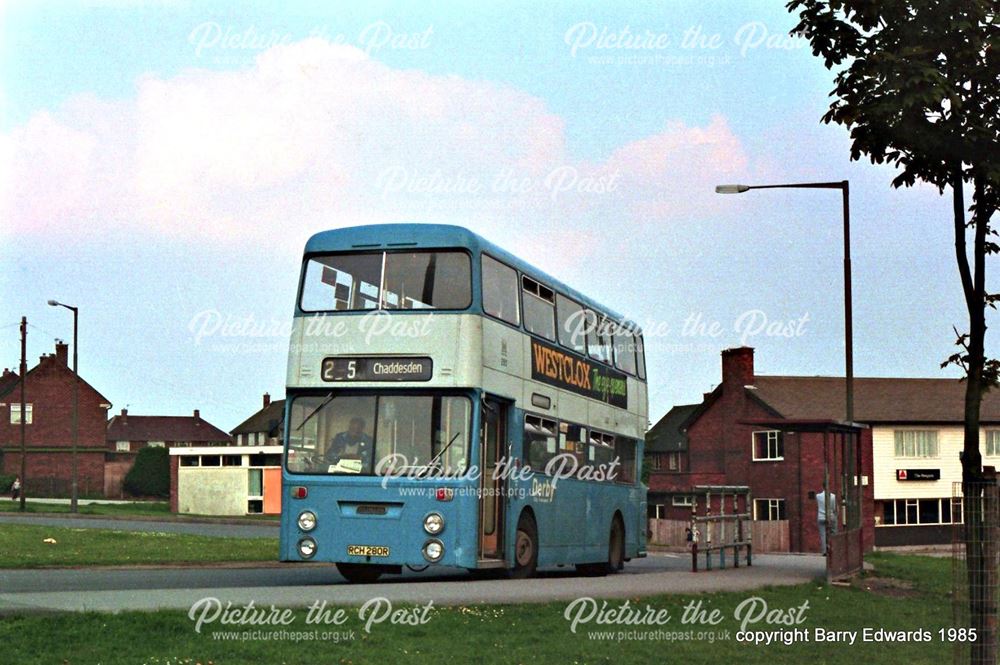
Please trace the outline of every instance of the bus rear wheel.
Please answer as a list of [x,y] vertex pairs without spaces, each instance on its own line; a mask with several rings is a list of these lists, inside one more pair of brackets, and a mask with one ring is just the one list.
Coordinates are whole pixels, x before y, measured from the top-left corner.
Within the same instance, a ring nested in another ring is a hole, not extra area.
[[537,569],[538,545],[537,528],[533,518],[527,514],[522,514],[518,522],[514,546],[514,567],[508,572],[511,579],[523,579],[532,577]]
[[359,584],[374,583],[381,576],[382,571],[378,566],[362,564],[342,563],[337,563],[336,565],[339,573],[349,582]]
[[624,564],[624,528],[617,515],[612,523],[609,534],[608,553],[608,558],[606,562],[581,564],[576,565],[577,573],[584,576],[602,576],[615,573],[621,570]]
[[625,546],[625,537],[624,528],[617,515],[612,524],[609,540],[609,555],[607,567],[607,572],[611,574],[616,573],[622,570],[624,566]]

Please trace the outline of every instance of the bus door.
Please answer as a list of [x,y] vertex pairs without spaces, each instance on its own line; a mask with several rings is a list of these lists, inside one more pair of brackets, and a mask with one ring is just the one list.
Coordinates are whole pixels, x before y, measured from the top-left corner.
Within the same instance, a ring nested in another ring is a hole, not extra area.
[[503,531],[505,474],[496,474],[499,463],[508,455],[507,432],[508,403],[492,397],[485,397],[482,402],[482,428],[480,440],[480,456],[482,471],[480,478],[480,558],[491,559],[502,559],[503,555],[502,535]]

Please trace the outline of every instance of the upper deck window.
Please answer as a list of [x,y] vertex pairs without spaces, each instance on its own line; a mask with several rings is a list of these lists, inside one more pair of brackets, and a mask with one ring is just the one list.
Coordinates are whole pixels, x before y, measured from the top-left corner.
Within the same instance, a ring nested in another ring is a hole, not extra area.
[[618,368],[632,375],[636,375],[636,346],[635,339],[631,333],[626,330],[620,324],[615,326],[616,329],[613,334],[614,346],[615,363]]
[[558,331],[559,341],[563,346],[586,356],[586,346],[587,320],[581,305],[558,293],[556,297],[557,307]]
[[527,277],[522,277],[523,288],[524,326],[527,331],[551,341],[555,341],[555,299],[554,292],[549,288]]
[[486,255],[482,255],[482,295],[484,312],[489,315],[516,326],[520,323],[518,300],[517,274],[515,270]]
[[609,331],[611,327],[606,319],[600,318],[596,324],[588,326],[588,348],[591,358],[610,365],[612,362],[612,346]]
[[406,252],[339,254],[313,257],[307,263],[300,301],[301,308],[308,312],[386,309],[466,309],[471,303],[471,273],[469,256],[463,251],[439,251],[435,252]]
[[466,309],[471,303],[470,261],[468,255],[463,252],[440,252],[386,253],[384,283],[382,294],[384,309]]

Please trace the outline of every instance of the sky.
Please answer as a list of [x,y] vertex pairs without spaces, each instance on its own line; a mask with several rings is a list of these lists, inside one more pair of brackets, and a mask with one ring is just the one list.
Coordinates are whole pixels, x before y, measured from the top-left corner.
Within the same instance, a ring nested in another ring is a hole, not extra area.
[[644,326],[652,421],[675,404],[696,402],[720,381],[720,350],[744,344],[754,347],[760,374],[842,375],[844,346],[841,202],[837,190],[769,190],[722,197],[714,185],[850,180],[856,376],[958,376],[941,367],[965,318],[954,255],[949,199],[927,185],[894,191],[892,167],[850,161],[847,129],[821,124],[834,78],[803,40],[787,35],[797,21],[775,2],[544,3],[351,3],[120,2],[7,3],[0,24],[0,366],[16,367],[19,356],[18,321],[27,316],[29,364],[72,335],[71,314],[45,305],[52,298],[80,307],[80,373],[115,405],[136,414],[183,415],[197,409],[212,423],[229,430],[259,408],[262,393],[283,395],[287,341],[302,250],[308,236],[325,229],[394,221],[453,223],[468,227]]

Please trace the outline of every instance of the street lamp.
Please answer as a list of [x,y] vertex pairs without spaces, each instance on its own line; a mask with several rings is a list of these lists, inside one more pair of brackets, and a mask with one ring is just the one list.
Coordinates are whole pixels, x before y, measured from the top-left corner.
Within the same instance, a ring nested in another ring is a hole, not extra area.
[[60,306],[73,311],[73,371],[74,375],[72,421],[73,436],[72,447],[72,483],[70,512],[78,513],[78,436],[79,432],[78,419],[78,401],[79,385],[78,362],[78,308],[53,300],[49,300],[47,305],[56,307]]
[[842,193],[843,211],[844,265],[845,339],[846,405],[846,421],[850,423],[854,421],[853,396],[853,334],[850,243],[849,184],[847,180],[836,182],[803,183],[768,185],[755,185],[751,186],[739,184],[720,185],[715,188],[717,194],[737,194],[756,189],[791,188],[822,189],[840,189]]

